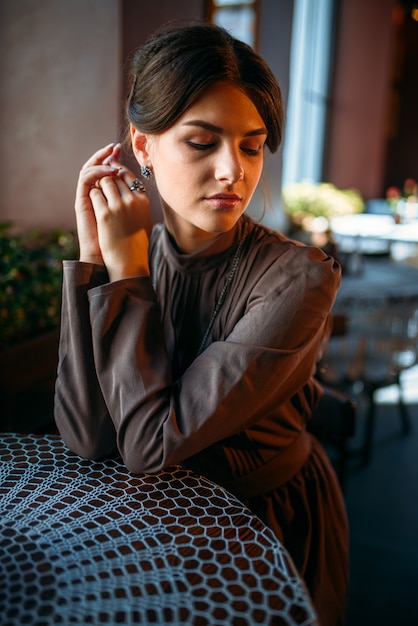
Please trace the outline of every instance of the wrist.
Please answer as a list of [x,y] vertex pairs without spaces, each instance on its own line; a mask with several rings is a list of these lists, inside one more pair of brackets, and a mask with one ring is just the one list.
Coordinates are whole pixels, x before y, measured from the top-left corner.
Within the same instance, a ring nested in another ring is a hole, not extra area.
[[110,282],[112,282],[129,278],[145,276],[149,276],[150,272],[148,264],[143,264],[139,265],[136,265],[116,267],[111,268],[107,267]]
[[92,255],[80,254],[79,257],[79,261],[84,263],[88,263],[98,265],[104,265],[104,263],[103,259],[101,255]]

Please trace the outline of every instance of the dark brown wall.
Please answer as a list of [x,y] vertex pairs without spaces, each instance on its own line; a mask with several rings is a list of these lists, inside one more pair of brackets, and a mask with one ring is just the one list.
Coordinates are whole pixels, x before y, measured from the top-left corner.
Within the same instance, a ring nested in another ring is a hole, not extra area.
[[331,92],[326,157],[323,179],[343,188],[352,187],[359,189],[365,198],[379,197],[382,191],[386,156],[387,126],[390,84],[395,41],[392,15],[396,0],[341,0],[336,29],[333,87]]
[[405,178],[413,178],[418,181],[418,126],[417,122],[418,108],[418,21],[413,20],[410,12],[400,6],[396,14],[395,28],[396,32],[396,39],[389,97],[389,115],[387,131],[388,140],[386,166],[384,174],[384,187],[395,185],[402,188]]

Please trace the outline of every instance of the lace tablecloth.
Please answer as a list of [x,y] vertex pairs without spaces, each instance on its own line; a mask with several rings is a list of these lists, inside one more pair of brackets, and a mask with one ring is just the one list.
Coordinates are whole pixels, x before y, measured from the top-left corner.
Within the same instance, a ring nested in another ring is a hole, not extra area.
[[95,462],[81,459],[68,451],[58,436],[1,434],[0,439],[0,621],[3,626],[74,624],[145,624],[188,624],[196,626],[274,624],[286,626],[316,624],[315,615],[305,590],[286,552],[273,534],[237,500],[223,489],[185,469],[174,467],[155,475],[132,476],[118,459]]

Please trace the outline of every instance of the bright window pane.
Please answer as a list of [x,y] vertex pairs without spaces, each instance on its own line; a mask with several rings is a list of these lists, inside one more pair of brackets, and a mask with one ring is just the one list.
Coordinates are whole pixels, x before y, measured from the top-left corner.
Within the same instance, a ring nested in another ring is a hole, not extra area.
[[254,46],[255,38],[255,32],[256,18],[254,10],[250,8],[231,8],[233,7],[220,10],[215,10],[213,16],[213,21],[227,30],[235,37],[251,46]]
[[250,5],[254,3],[254,0],[214,0],[213,5],[216,6],[221,7],[229,5]]

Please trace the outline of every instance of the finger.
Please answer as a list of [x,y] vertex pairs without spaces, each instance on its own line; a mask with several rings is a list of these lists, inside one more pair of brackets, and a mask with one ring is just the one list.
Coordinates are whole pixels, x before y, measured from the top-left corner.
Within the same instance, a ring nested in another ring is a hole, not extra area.
[[81,170],[78,181],[77,188],[77,195],[86,196],[92,187],[96,187],[100,186],[100,181],[105,177],[116,177],[119,171],[119,168],[110,165],[106,166],[101,166],[89,167]]
[[95,152],[85,163],[82,168],[87,168],[93,165],[99,165],[104,164],[104,161],[110,157],[116,145],[114,142],[111,143]]
[[[128,193],[136,192],[143,193],[147,191],[144,185],[129,169],[124,166],[119,166],[118,170],[113,182],[117,185],[121,195],[124,195]],[[99,180],[97,185],[101,186],[101,182]],[[101,179],[104,181],[104,178]]]
[[[139,226],[145,230],[149,236],[152,228],[152,222],[149,210],[149,201],[145,193],[138,191],[131,191],[126,181],[118,176],[114,177],[103,177],[100,182],[100,187],[91,189],[89,193],[90,201],[97,220],[99,221],[117,218],[118,222],[122,220],[121,224],[126,224],[127,219],[130,225],[128,230],[132,231],[132,225],[135,225],[136,230]],[[131,178],[127,179],[131,185],[134,179],[131,173]]]
[[102,162],[105,164],[109,164],[122,165],[119,160],[121,153],[121,145],[120,143],[116,143],[113,147],[112,153]]
[[108,203],[104,193],[101,187],[92,187],[89,192],[89,196],[92,201],[93,205],[96,211],[96,205],[101,206],[108,209]]
[[123,191],[129,190],[131,192],[146,193],[146,188],[142,181],[139,180],[131,171],[126,168],[122,167],[119,172],[117,178],[121,180],[126,184],[123,188]]
[[[145,193],[146,189],[143,183],[130,172],[122,169],[114,178],[108,181],[107,178],[102,179],[105,186],[108,182],[116,186],[121,197],[129,200],[129,196],[132,197],[132,194],[137,195],[137,194],[141,195]],[[102,183],[99,184],[102,186]]]
[[[105,176],[99,180],[97,189],[95,185],[89,192],[90,199],[97,199],[101,202],[105,200],[107,211],[115,211],[122,207],[126,203],[127,191],[126,186],[123,181],[119,180],[117,176]],[[95,191],[99,191],[100,195],[96,194]],[[96,211],[96,206],[94,206],[94,207]]]
[[136,178],[129,184],[128,182],[129,190],[132,192],[146,193],[146,189],[143,183],[137,178]]
[[110,207],[118,207],[123,201],[123,204],[129,205],[134,198],[133,194],[125,180],[118,175],[111,177],[107,176],[102,178],[99,183],[100,190],[107,201]]

